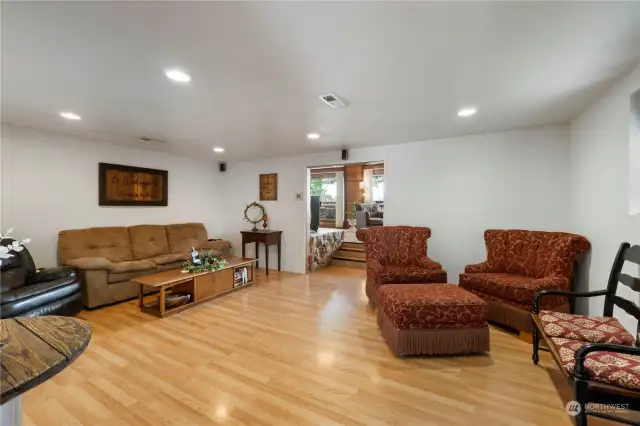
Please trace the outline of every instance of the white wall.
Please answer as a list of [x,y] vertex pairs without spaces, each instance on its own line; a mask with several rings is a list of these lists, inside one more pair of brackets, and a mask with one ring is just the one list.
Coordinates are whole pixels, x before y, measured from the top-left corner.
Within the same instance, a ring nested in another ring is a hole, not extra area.
[[[450,281],[455,282],[466,264],[486,260],[483,233],[486,228],[517,228],[551,230],[566,230],[569,222],[570,179],[569,170],[569,134],[567,126],[550,126],[513,131],[354,150],[350,151],[350,162],[383,160],[385,164],[385,224],[425,225],[431,228],[433,234],[429,244],[429,255],[442,263],[449,273]],[[278,172],[279,201],[264,202],[269,214],[272,229],[283,230],[283,269],[296,272],[305,271],[306,231],[306,201],[296,199],[297,192],[306,196],[306,166],[341,164],[339,152],[230,164],[224,176],[226,188],[223,236],[240,246],[239,230],[251,228],[241,220],[245,204],[258,199],[258,174]],[[275,268],[275,250],[273,255],[270,267]],[[253,248],[247,245],[247,254],[253,254]]]
[[631,95],[630,109],[629,141],[629,214],[640,214],[640,88]]
[[[640,66],[622,79],[605,95],[591,106],[572,123],[570,129],[571,139],[572,199],[571,230],[586,236],[592,243],[589,278],[583,289],[595,290],[605,288],[614,257],[620,243],[626,241],[635,244],[640,244],[640,216],[632,216],[628,214],[629,200],[629,101],[631,93],[640,87]],[[589,303],[589,314],[602,314],[603,298],[590,298]],[[635,330],[637,321],[617,311],[616,316],[620,317],[628,329]],[[637,295],[621,285],[622,296],[637,300]],[[637,276],[637,268],[632,273]]]
[[[211,237],[220,233],[220,185],[215,164],[153,152],[53,135],[11,126],[2,126],[2,222],[5,227],[14,227],[16,237],[29,237],[33,240],[28,247],[38,266],[52,266],[56,264],[57,233],[63,229],[119,225],[150,224],[164,224],[191,221],[204,222]],[[98,202],[98,162],[113,163],[169,170],[169,205],[165,207],[99,207]]]

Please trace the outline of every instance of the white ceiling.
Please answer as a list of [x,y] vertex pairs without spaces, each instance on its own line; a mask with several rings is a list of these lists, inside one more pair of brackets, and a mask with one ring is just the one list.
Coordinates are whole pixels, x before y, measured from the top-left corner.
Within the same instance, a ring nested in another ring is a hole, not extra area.
[[[547,2],[517,3],[493,2],[430,3],[236,2],[84,2],[2,3],[2,118],[4,122],[104,141],[211,159],[247,159],[414,141],[561,122],[574,118],[617,77],[634,66],[640,58],[640,2],[554,3]],[[187,70],[194,80],[188,85],[177,85],[167,80],[162,71],[170,66]],[[316,96],[333,91],[351,104],[347,109],[331,109],[320,102]],[[478,106],[479,114],[466,120],[456,116],[456,111],[463,106]],[[66,109],[82,115],[82,121],[65,121],[57,114]],[[140,135],[166,140],[167,144],[143,144]],[[305,139],[308,131],[322,134],[317,142]],[[227,148],[221,156],[211,152],[213,145]]]

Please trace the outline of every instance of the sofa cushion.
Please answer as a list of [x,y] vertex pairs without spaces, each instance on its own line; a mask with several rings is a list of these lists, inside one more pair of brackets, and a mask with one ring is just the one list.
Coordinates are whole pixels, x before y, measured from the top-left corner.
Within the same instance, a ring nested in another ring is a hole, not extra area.
[[184,224],[167,225],[166,230],[170,251],[172,253],[179,253],[190,252],[193,247],[199,247],[207,241],[207,231],[202,223],[188,223]]
[[[626,388],[640,390],[640,356],[622,354],[605,351],[600,351],[587,354],[584,364],[586,374],[590,379],[619,386]],[[588,343],[570,339],[552,337],[551,339],[559,353],[562,365],[569,374],[573,374],[575,366],[575,353],[579,348]]]
[[84,257],[82,258],[77,258],[68,260],[65,264],[79,269],[86,270],[95,270],[108,269],[113,264],[109,260],[99,257]]
[[381,286],[379,293],[380,307],[397,329],[427,329],[450,328],[479,327],[487,326],[489,312],[487,304],[480,298],[453,284],[390,284]]
[[166,227],[162,225],[137,225],[128,228],[131,243],[131,247],[134,259],[146,259],[169,253],[169,246],[166,233]]
[[591,317],[583,315],[556,312],[552,311],[540,311],[539,318],[543,327],[543,331],[547,336],[578,340],[593,343],[606,343],[630,346],[634,345],[635,341],[634,336],[625,329],[616,318],[608,317]]
[[92,228],[72,230],[65,230],[60,232],[58,238],[58,245],[59,259],[61,263],[66,265],[68,260],[77,258],[96,257],[104,258],[110,261],[117,262],[131,260],[133,256],[131,249],[128,230],[124,227],[101,227],[99,228]]
[[179,262],[184,262],[190,259],[191,257],[189,252],[183,253],[177,253],[167,254],[155,257],[151,259],[156,265],[164,265]]
[[[465,288],[472,289],[501,298],[514,301],[525,304],[530,306],[533,302],[534,297],[537,292],[545,288],[540,281],[533,278],[521,275],[502,273],[465,273],[460,275],[460,285]],[[556,288],[564,288],[560,284]]]
[[118,273],[107,273],[107,281],[109,284],[121,282],[125,281],[129,281],[134,278],[141,276],[148,275],[152,273],[160,272],[159,270],[155,269],[151,271],[147,270],[139,271],[128,272]]
[[156,267],[155,263],[150,260],[139,260],[135,261],[114,262],[108,267],[109,273],[115,274],[131,272],[140,271],[155,271]]

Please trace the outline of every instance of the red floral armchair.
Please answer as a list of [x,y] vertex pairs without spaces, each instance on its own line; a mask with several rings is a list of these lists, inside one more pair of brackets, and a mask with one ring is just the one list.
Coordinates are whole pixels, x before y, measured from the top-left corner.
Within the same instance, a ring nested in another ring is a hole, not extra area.
[[[518,230],[487,230],[484,234],[487,251],[487,261],[478,264],[466,266],[465,273],[460,274],[459,286],[485,299],[490,308],[490,320],[526,332],[531,332],[533,328],[530,316],[532,304],[536,293],[543,290],[572,290],[573,274],[577,256],[590,248],[590,243],[582,236],[568,233]],[[546,297],[542,309],[564,312],[570,312],[571,308],[567,298],[563,296]]]
[[447,274],[440,264],[427,257],[427,241],[431,234],[431,229],[424,227],[396,226],[384,226],[380,227],[359,229],[355,235],[363,243],[366,257],[367,273],[366,293],[372,305],[378,305],[378,289],[381,285],[391,283],[447,283]]

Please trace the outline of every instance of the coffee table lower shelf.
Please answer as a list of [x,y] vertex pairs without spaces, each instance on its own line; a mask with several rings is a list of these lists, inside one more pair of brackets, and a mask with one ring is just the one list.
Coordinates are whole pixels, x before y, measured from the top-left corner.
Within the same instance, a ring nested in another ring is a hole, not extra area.
[[[172,315],[202,303],[252,285],[255,275],[255,264],[256,260],[243,258],[230,258],[225,268],[216,271],[197,273],[183,273],[179,270],[173,270],[141,277],[135,279],[139,286],[139,306],[141,311],[161,318]],[[150,302],[144,303],[144,293],[145,288],[156,288],[159,292],[157,299]],[[176,299],[180,299],[177,295],[184,295],[189,294],[189,300],[185,303],[170,307],[173,303],[172,296],[176,294]]]

